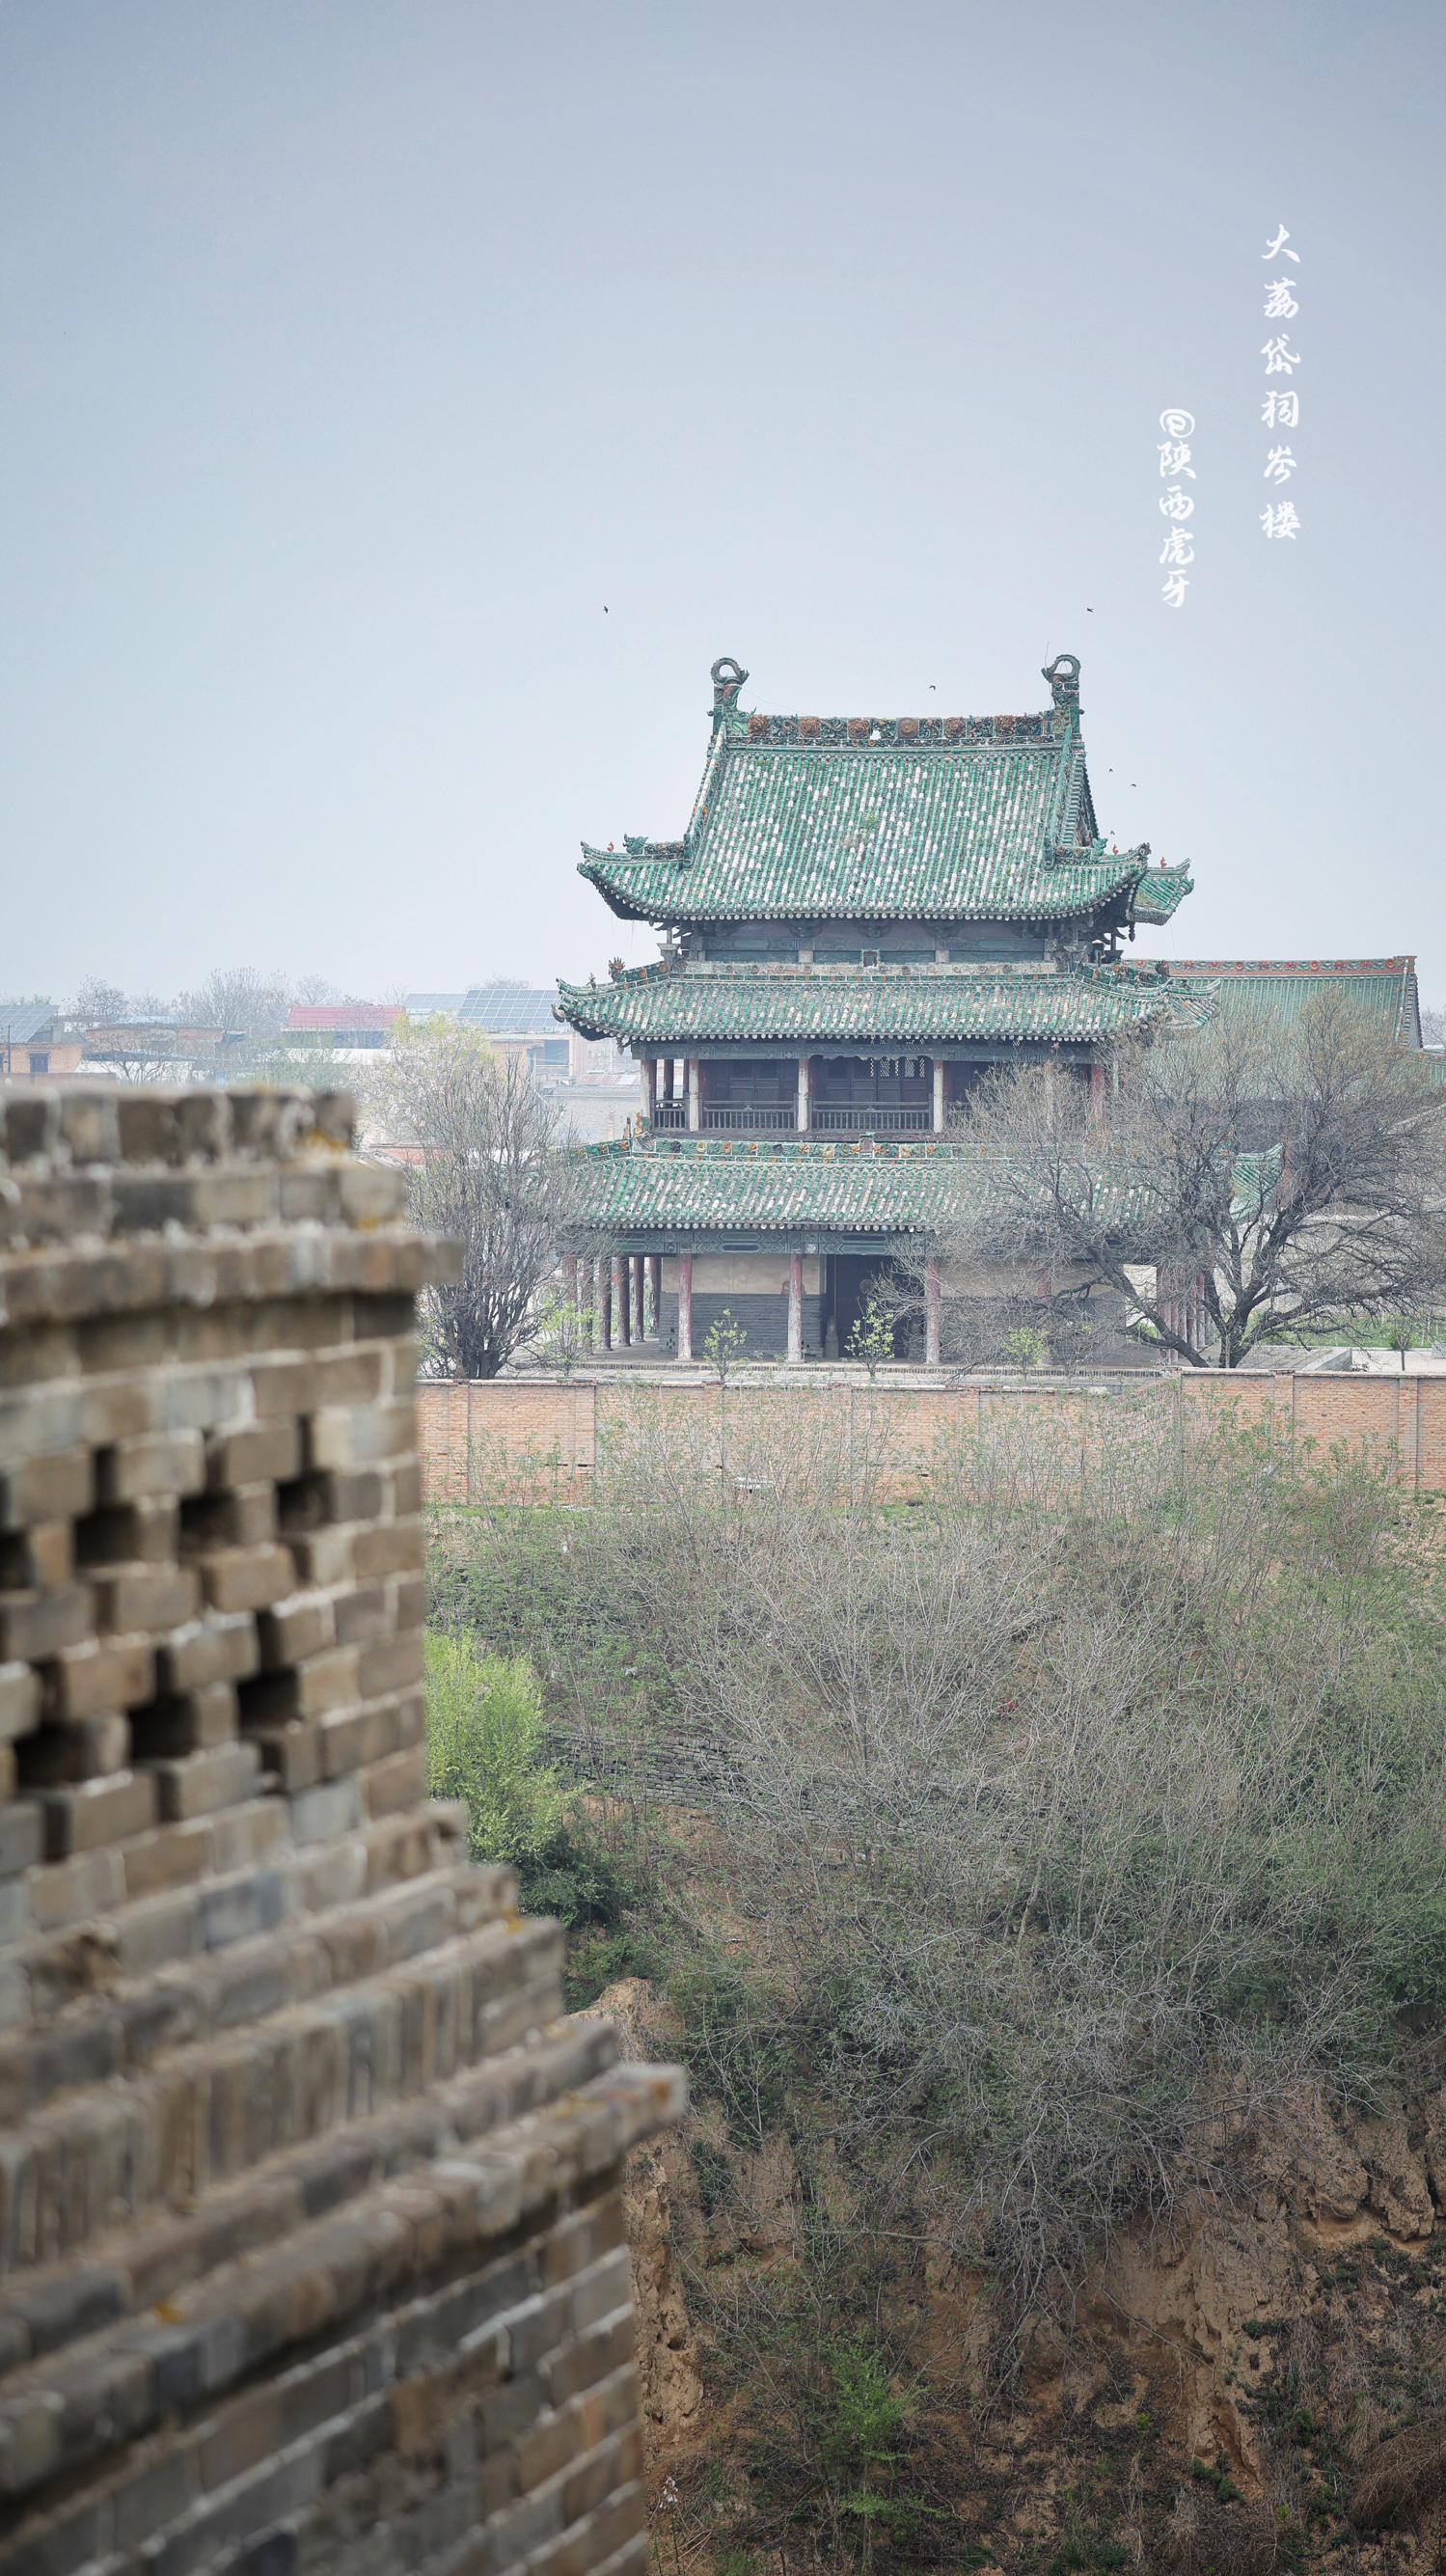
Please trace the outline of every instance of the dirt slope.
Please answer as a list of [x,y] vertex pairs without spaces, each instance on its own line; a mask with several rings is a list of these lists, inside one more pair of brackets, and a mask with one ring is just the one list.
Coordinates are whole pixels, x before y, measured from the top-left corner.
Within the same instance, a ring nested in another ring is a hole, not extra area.
[[[1346,2122],[1318,2098],[1295,2103],[1288,2118],[1239,2138],[1230,2199],[1182,2201],[1169,2228],[1127,2227],[1084,2290],[1069,2325],[1039,2323],[1013,2400],[989,2406],[978,2366],[987,2327],[986,2284],[943,2260],[926,2263],[916,2338],[915,2440],[928,2449],[957,2539],[930,2534],[932,2563],[1029,2570],[1169,2565],[1187,2576],[1259,2576],[1275,2564],[1436,2565],[1442,2437],[1436,2413],[1446,2387],[1446,2090],[1393,2115]],[[703,2108],[682,2136],[636,2153],[626,2185],[659,2556],[738,2571],[774,2511],[785,2570],[798,2545],[743,2464],[738,2395],[709,2389],[706,2306],[733,2266],[788,2263],[797,2219],[786,2145],[752,2160],[732,2153]],[[599,1998],[636,2058],[676,2051],[679,2033],[668,2003],[641,1980],[624,1980]],[[903,2569],[919,2559],[877,2531],[868,2552]]]

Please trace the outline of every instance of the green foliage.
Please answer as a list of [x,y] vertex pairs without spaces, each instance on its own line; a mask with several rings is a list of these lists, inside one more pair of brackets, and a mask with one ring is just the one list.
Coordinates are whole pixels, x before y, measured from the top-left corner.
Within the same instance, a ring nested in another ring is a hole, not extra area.
[[683,2055],[699,2091],[721,2102],[734,2144],[757,2151],[784,2124],[790,2071],[786,2038],[779,2028],[776,1999],[731,1965],[694,1959],[674,1969],[669,1994],[684,2016]]
[[832,2464],[850,2480],[895,2467],[906,2414],[877,2347],[860,2333],[832,2343],[825,2354],[831,2370],[833,2403],[832,2418],[826,2437],[826,2450]]
[[829,2371],[831,2404],[825,2418],[823,2440],[824,2464],[837,2491],[840,2512],[863,2521],[867,2541],[877,2526],[897,2545],[914,2543],[924,2518],[946,2519],[936,2508],[898,2483],[906,2464],[907,2409],[896,2392],[883,2354],[868,2336],[857,2332],[825,2345],[824,2358]]
[[733,2169],[726,2154],[704,2133],[695,2131],[689,2140],[689,2152],[698,2188],[700,2203],[705,2218],[710,2218],[731,2198],[733,2187]]
[[885,1303],[874,1293],[865,1298],[861,1312],[850,1331],[845,1345],[846,1355],[863,1362],[872,1381],[880,1365],[894,1358],[894,1330],[892,1317]]
[[522,1902],[529,1912],[554,1916],[569,1930],[600,1927],[615,1940],[571,1961],[572,2009],[589,2000],[618,1974],[649,1973],[636,1940],[628,1957],[617,1932],[627,1892],[618,1866],[567,1801],[556,1767],[546,1759],[544,1714],[536,1673],[527,1658],[487,1654],[466,1635],[429,1634],[427,1645],[429,1787],[433,1796],[464,1801],[470,1813],[473,1857],[510,1863],[517,1872]]
[[537,1293],[531,1333],[522,1356],[526,1365],[540,1368],[569,1377],[590,1346],[585,1322],[574,1297],[550,1281]]
[[704,1340],[703,1353],[706,1363],[717,1375],[720,1386],[725,1386],[731,1369],[743,1350],[747,1339],[746,1330],[735,1322],[729,1309],[725,1308],[710,1328]]
[[[564,1978],[564,1997],[570,2012],[585,2009],[608,1987],[626,1977],[650,1979],[660,1976],[666,1966],[666,1953],[657,1939],[635,1923],[617,1923],[613,1917],[596,1920],[564,1915],[560,1918],[578,1927],[569,1945]],[[539,1909],[561,1914],[555,1903]]]
[[1190,2465],[1191,2479],[1210,2485],[1220,2503],[1226,2504],[1242,2500],[1242,2492],[1230,2476],[1226,2462],[1221,2457],[1213,2469],[1197,2458],[1192,2458]]
[[477,1859],[536,1865],[561,1832],[564,1819],[563,1798],[555,1771],[544,1759],[544,1717],[536,1677],[529,1660],[482,1653],[468,1636],[430,1635],[426,1641],[429,1787],[434,1797],[464,1801],[471,1817],[473,1854]]
[[1039,1364],[1045,1348],[1045,1336],[1042,1330],[1029,1326],[1017,1326],[1005,1335],[1005,1348],[1012,1364],[1023,1370],[1034,1368]]

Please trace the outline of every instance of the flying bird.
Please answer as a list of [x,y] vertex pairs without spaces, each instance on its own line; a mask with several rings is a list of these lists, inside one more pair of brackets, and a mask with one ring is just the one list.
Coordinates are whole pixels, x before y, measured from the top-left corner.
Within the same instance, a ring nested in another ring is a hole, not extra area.
[[604,613],[606,614],[610,613],[607,604],[604,604]]
[[1092,608],[1087,607],[1086,613],[1094,613]]

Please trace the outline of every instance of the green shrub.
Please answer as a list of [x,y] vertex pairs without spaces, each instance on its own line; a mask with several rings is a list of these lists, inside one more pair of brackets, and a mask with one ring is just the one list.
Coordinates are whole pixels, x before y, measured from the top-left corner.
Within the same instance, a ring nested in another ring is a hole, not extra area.
[[[652,1979],[660,1975],[665,1961],[657,1943],[631,1925],[610,1929],[606,1925],[584,1922],[570,1941],[564,1979],[564,1996],[569,2010],[583,2010],[607,1988],[625,1977]],[[556,1904],[545,1909],[557,1914]]]
[[434,1797],[464,1802],[470,1814],[472,1855],[479,1860],[537,1864],[564,1828],[564,1801],[555,1771],[544,1759],[544,1720],[537,1680],[528,1658],[487,1655],[466,1636],[429,1636],[426,1647],[429,1787]]
[[675,1973],[669,1988],[684,2020],[683,2057],[700,2090],[722,2101],[732,2141],[741,2148],[760,2150],[767,2136],[783,2126],[787,2105],[789,2066],[787,2049],[777,2027],[776,2007],[771,1998],[754,1992],[751,1983],[731,1967],[705,1962],[692,1964]]
[[517,1873],[521,1901],[527,1912],[555,1917],[571,1933],[603,1936],[571,1944],[565,1982],[568,2005],[578,2010],[618,1976],[655,1974],[657,1956],[639,1935],[618,1931],[629,1890],[617,1865],[590,1830],[580,1803],[569,1801],[555,1768],[545,1757],[545,1723],[538,1680],[528,1658],[487,1654],[464,1633],[428,1636],[427,1647],[429,1784],[433,1796],[464,1801],[471,1817],[471,1849],[475,1859],[510,1863]]

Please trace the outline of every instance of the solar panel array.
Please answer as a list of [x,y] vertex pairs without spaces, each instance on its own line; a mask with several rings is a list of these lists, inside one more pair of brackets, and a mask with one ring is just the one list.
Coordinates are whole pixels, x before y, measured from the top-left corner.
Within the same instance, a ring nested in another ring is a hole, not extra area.
[[493,1034],[534,1034],[554,1036],[560,1033],[553,1015],[553,1005],[558,1000],[557,987],[539,988],[506,979],[487,985],[470,988],[456,1013],[461,1022]]

